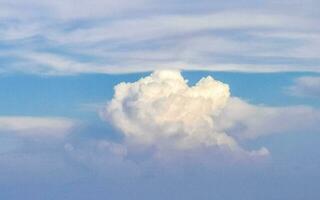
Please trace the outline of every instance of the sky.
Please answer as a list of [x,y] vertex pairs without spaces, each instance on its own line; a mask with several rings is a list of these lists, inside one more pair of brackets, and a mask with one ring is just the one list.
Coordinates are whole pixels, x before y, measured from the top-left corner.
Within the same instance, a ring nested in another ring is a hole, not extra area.
[[320,58],[319,1],[313,0],[270,1],[236,0],[225,1],[205,0],[194,1],[168,0],[120,0],[116,2],[108,0],[79,1],[71,0],[59,1],[41,0],[0,0],[0,199],[13,200],[36,200],[167,199],[279,200],[286,199],[295,200],[320,198],[318,187],[320,183],[320,152],[317,148],[320,144]]

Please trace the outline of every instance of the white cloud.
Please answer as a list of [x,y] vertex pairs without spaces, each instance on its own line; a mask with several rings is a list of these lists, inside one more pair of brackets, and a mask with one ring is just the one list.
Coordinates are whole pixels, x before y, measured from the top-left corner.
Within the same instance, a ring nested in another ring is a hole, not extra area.
[[314,108],[306,106],[297,106],[275,107],[260,105],[252,105],[236,97],[231,97],[228,85],[213,79],[212,77],[202,78],[195,86],[189,86],[179,71],[171,70],[154,71],[151,75],[132,83],[123,82],[115,86],[115,93],[113,99],[108,103],[104,118],[124,133],[126,144],[137,146],[155,147],[160,150],[156,155],[161,158],[176,154],[170,150],[189,151],[203,149],[214,149],[219,151],[228,152],[236,156],[250,155],[254,156],[269,155],[268,150],[264,147],[256,151],[248,151],[240,146],[242,142],[274,134],[297,134],[314,133],[320,130],[317,125],[320,120],[320,111]]
[[[117,53],[112,55],[113,59],[123,60],[119,63],[103,64],[103,62],[97,63],[93,61],[80,61],[72,57],[59,54],[50,53],[19,51],[12,51],[2,55],[9,57],[15,58],[15,63],[9,65],[2,64],[3,69],[0,69],[0,72],[5,73],[9,71],[20,72],[53,76],[67,75],[88,74],[100,73],[103,74],[117,74],[143,72],[147,72],[164,69],[193,70],[219,71],[240,72],[268,73],[269,72],[289,72],[293,71],[298,72],[320,72],[320,67],[316,66],[306,66],[302,67],[298,65],[262,64],[235,64],[214,62],[210,64],[203,62],[198,63],[190,61],[174,61],[170,51],[165,53],[159,52],[155,54],[150,52],[140,52],[136,54],[132,54],[130,53],[121,55]],[[197,60],[201,57],[196,52],[192,52],[185,51],[179,55],[189,60],[186,57],[193,58],[199,57],[195,60]],[[149,55],[149,57],[141,61],[145,55]]]
[[290,94],[296,96],[305,97],[309,97],[320,98],[320,77],[318,76],[306,76],[295,79],[293,86],[288,87],[286,91]]
[[[317,53],[320,49],[319,30],[317,26],[317,16],[310,15],[310,9],[316,7],[314,2],[305,2],[302,10],[295,4],[269,2],[259,6],[254,2],[249,1],[244,4],[235,1],[229,5],[223,2],[215,3],[208,1],[200,3],[195,2],[184,5],[179,1],[137,0],[132,1],[122,0],[116,2],[108,0],[80,1],[69,0],[63,1],[46,1],[32,0],[27,2],[19,0],[14,2],[6,0],[0,0],[1,13],[0,42],[5,44],[4,52],[12,52],[13,60],[9,63],[4,63],[5,68],[4,72],[21,71],[29,73],[53,75],[66,75],[84,73],[125,73],[158,70],[168,68],[174,68],[186,70],[237,71],[246,72],[273,72],[304,71],[319,72],[319,57]],[[302,12],[293,12],[297,10]]]
[[42,117],[20,116],[0,116],[0,132],[7,133],[13,133],[17,135],[27,137],[40,136],[44,136],[57,137],[59,138],[64,136],[68,133],[74,128],[76,123],[74,120],[63,118],[52,118]]
[[252,105],[238,98],[232,97],[217,120],[217,126],[221,129],[226,131],[231,135],[239,140],[254,139],[260,137],[274,134],[295,133],[303,134],[308,133],[314,133],[320,131],[320,129],[317,124],[320,120],[320,111],[311,107],[305,106],[269,107],[271,106]]
[[122,14],[130,10],[139,8],[142,5],[146,4],[149,1],[143,0],[130,0],[132,1],[124,0],[115,1],[109,0],[95,0],[90,2],[83,0],[67,0],[63,1],[39,0],[31,0],[27,2],[20,0],[15,1],[1,0],[0,5],[1,7],[5,8],[3,14],[1,11],[0,17],[7,18],[22,19],[26,18],[29,19],[31,18],[36,19],[40,17],[52,19],[65,20],[84,19],[91,18],[95,18],[106,17],[112,15]]
[[[21,58],[25,59],[26,62],[32,63],[34,64],[29,67],[28,67],[24,65],[21,66],[22,69],[18,69],[19,70],[25,70],[23,71],[27,70],[22,68],[28,68],[26,69],[34,73],[40,73],[50,75],[66,75],[82,73],[88,73],[93,72],[100,73],[104,72],[102,67],[96,66],[94,66],[94,64],[79,62],[72,59],[57,55],[48,53],[30,52],[22,55],[21,54]],[[104,69],[108,69],[108,67],[105,67]]]
[[196,33],[201,31],[224,30],[229,30],[249,28],[258,28],[272,29],[288,27],[287,28],[293,27],[290,22],[295,21],[305,28],[310,28],[310,20],[300,18],[296,18],[292,16],[269,14],[255,13],[236,10],[232,12],[218,12],[214,13],[194,15],[165,15],[153,16],[145,18],[140,18],[121,19],[106,23],[101,23],[91,27],[85,28],[81,28],[68,32],[59,32],[48,35],[50,38],[63,43],[89,43],[103,41],[122,41],[126,40],[131,42],[148,41],[154,39],[158,39],[187,34]]
[[163,71],[157,71],[148,76],[133,83],[120,83],[115,88],[115,94],[113,100],[108,104],[106,114],[108,119],[123,132],[128,143],[138,144],[149,146],[156,146],[157,148],[166,150],[171,148],[183,150],[189,150],[191,149],[217,147],[236,154],[261,155],[268,155],[268,151],[263,147],[258,151],[247,152],[241,148],[235,139],[229,135],[223,130],[219,130],[216,121],[227,104],[230,96],[229,86],[210,77],[202,78],[195,86],[189,87],[179,71],[165,70]]

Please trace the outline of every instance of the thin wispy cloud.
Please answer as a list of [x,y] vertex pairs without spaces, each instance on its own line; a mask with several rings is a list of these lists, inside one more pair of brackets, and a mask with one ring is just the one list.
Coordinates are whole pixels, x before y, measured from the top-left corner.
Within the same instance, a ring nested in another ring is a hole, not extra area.
[[316,76],[303,76],[305,77],[300,77],[294,80],[294,82],[292,86],[286,88],[286,92],[290,94],[291,95],[300,97],[319,98],[320,98],[320,77]]
[[0,133],[7,133],[25,137],[41,137],[39,138],[53,137],[60,138],[65,136],[66,134],[71,133],[76,126],[77,122],[74,120],[66,118],[41,117],[23,116],[0,116]]
[[[13,62],[7,64],[6,71],[20,71],[32,73],[56,75],[86,73],[119,73],[149,71],[170,67],[182,69],[222,71],[267,72],[300,71],[319,72],[319,58],[316,53],[319,49],[319,31],[317,27],[317,13],[309,15],[311,2],[305,2],[304,8],[298,12],[292,12],[298,9],[297,3],[292,4],[271,2],[260,5],[255,3],[255,9],[246,9],[245,5],[241,6],[228,7],[223,3],[213,3],[207,2],[207,7],[193,3],[191,7],[186,5],[181,7],[175,6],[180,2],[171,2],[172,10],[168,11],[168,2],[150,1],[117,2],[105,1],[95,1],[91,3],[68,1],[61,2],[41,1],[33,1],[27,3],[20,1],[13,3],[5,1],[0,2],[6,12],[2,16],[2,21],[0,29],[1,43],[5,44],[6,48],[1,47],[2,51],[15,50],[21,50],[41,55],[51,55],[44,58],[47,63],[39,65],[39,59],[30,59],[22,65],[18,60],[31,56],[18,53],[13,54],[18,63]],[[219,5],[227,8],[219,10]],[[66,59],[62,52],[69,55]],[[156,12],[149,12],[152,8]]]

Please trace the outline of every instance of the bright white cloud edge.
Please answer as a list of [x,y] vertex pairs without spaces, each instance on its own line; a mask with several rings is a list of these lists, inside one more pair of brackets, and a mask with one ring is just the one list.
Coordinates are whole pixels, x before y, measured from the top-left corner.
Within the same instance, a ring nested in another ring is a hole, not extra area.
[[242,153],[250,155],[269,155],[268,149],[263,148],[258,151],[247,152],[241,148],[235,139],[229,135],[222,129],[218,129],[217,121],[221,113],[228,102],[230,97],[229,86],[210,77],[202,78],[195,86],[189,87],[187,83],[178,70],[163,70],[161,71],[156,71],[149,76],[143,78],[133,83],[120,83],[115,88],[115,94],[113,98],[107,106],[106,115],[107,119],[124,133],[127,142],[141,145],[152,146],[156,146],[160,151],[172,148],[178,150],[187,150],[205,147],[217,147],[235,153]]
[[230,96],[229,91],[229,86],[225,84],[215,80],[211,77],[203,78],[194,86],[188,86],[186,81],[177,70],[163,70],[156,71],[150,75],[132,83],[120,83],[115,88],[115,95],[107,106],[104,118],[123,132],[126,139],[125,143],[146,146],[155,146],[161,150],[159,154],[163,156],[162,149],[166,152],[170,149],[186,150],[212,147],[220,149],[239,156],[264,156],[269,155],[269,151],[263,147],[259,150],[249,151],[240,146],[241,141],[250,140],[267,135],[287,133],[310,133],[319,130],[317,124],[320,119],[320,111],[311,107],[303,106],[272,107],[268,106],[250,104],[239,98]]

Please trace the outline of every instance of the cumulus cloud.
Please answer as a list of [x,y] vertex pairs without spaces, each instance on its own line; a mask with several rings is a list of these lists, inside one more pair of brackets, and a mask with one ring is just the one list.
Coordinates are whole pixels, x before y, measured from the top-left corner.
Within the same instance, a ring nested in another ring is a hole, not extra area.
[[311,97],[320,98],[320,77],[318,76],[303,76],[305,77],[300,77],[294,80],[294,84],[288,88],[287,87],[287,92],[292,95],[302,97]]
[[62,137],[68,133],[74,128],[76,123],[74,120],[63,118],[53,118],[22,116],[0,116],[0,133],[13,133],[17,135],[26,137],[35,136],[43,136]]
[[133,83],[121,83],[115,86],[115,94],[113,98],[107,106],[106,116],[112,123],[124,133],[127,142],[147,146],[154,146],[160,149],[166,149],[185,150],[214,147],[224,151],[249,155],[268,155],[268,149],[262,148],[257,151],[245,151],[238,143],[235,138],[225,132],[218,123],[219,118],[230,99],[230,93],[228,85],[216,80],[209,76],[200,80],[195,86],[189,86],[179,71],[161,70],[163,71],[156,71],[150,75]]

